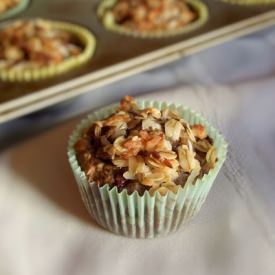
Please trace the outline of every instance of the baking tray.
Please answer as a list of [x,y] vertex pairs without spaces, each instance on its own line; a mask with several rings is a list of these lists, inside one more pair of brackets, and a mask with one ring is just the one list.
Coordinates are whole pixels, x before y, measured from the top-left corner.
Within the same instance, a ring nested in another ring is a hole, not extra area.
[[91,61],[83,66],[65,74],[49,79],[34,82],[22,83],[16,83],[0,82],[0,123],[74,97],[98,87],[139,72],[162,65],[206,48],[275,24],[275,5],[256,5],[250,6],[236,5],[214,0],[204,0],[209,9],[209,18],[205,25],[198,29],[189,33],[173,37],[157,39],[147,39],[130,37],[111,32],[105,29],[96,15],[96,11],[99,1],[80,0],[76,1],[70,0],[32,0],[26,10],[19,14],[16,18],[30,18],[39,17],[56,20],[63,20],[82,25],[93,32],[97,39],[97,46],[95,54]]

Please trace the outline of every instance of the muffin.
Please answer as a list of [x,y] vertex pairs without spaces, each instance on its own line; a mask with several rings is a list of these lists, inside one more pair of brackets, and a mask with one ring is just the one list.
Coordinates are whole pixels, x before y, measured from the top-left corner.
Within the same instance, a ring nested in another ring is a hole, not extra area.
[[85,204],[89,212],[102,226],[115,233],[127,236],[141,238],[150,238],[165,235],[176,230],[198,212],[215,178],[225,159],[226,153],[226,144],[222,136],[199,115],[181,106],[177,107],[157,102],[135,102],[132,97],[126,96],[121,101],[118,107],[109,107],[91,115],[80,124],[70,138],[68,152],[69,160]]
[[35,80],[50,77],[70,70],[88,61],[93,54],[95,46],[95,39],[91,33],[85,29],[79,26],[67,23],[43,20],[41,19],[35,19],[31,20],[20,20],[4,25],[0,30],[0,79],[12,81],[24,81]]
[[104,26],[109,30],[118,32],[124,34],[142,37],[154,38],[182,34],[188,32],[197,28],[204,24],[208,16],[207,8],[203,3],[197,0],[118,0],[103,0],[99,6],[98,10],[98,14]]
[[29,2],[29,0],[1,0],[0,3],[0,20],[6,19],[20,12],[25,9]]

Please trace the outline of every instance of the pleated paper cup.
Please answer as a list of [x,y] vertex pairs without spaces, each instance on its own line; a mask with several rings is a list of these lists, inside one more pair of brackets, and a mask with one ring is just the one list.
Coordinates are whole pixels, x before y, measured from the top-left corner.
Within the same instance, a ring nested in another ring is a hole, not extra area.
[[140,108],[153,107],[160,109],[168,108],[175,111],[188,122],[191,124],[201,124],[205,126],[209,136],[213,139],[217,152],[218,160],[215,167],[193,184],[191,183],[179,188],[176,194],[170,191],[164,197],[157,191],[152,197],[147,190],[141,197],[136,191],[130,195],[124,190],[119,193],[117,187],[110,188],[107,183],[101,187],[94,182],[89,183],[85,174],[81,168],[77,160],[74,145],[80,137],[83,129],[89,127],[94,121],[103,119],[116,111],[118,104],[107,107],[91,114],[78,125],[70,137],[68,148],[68,155],[69,161],[81,194],[82,199],[90,215],[102,226],[113,233],[129,237],[138,238],[152,238],[169,234],[189,222],[191,218],[197,214],[205,200],[220,169],[225,161],[227,150],[227,144],[221,134],[204,119],[200,114],[182,106],[170,105],[165,103],[154,101],[137,101]]
[[[93,34],[89,31],[81,26],[65,22],[53,21],[48,21],[54,28],[69,32],[77,37],[84,47],[81,53],[77,56],[70,57],[66,59],[60,63],[56,65],[46,66],[41,68],[27,69],[15,69],[11,68],[7,69],[0,69],[0,79],[4,81],[14,82],[21,81],[34,81],[43,79],[55,76],[66,72],[76,68],[87,62],[93,55],[95,50],[96,44],[96,40]],[[4,27],[8,25],[9,24],[5,24]]]
[[0,13],[0,20],[5,20],[23,11],[28,5],[30,1],[31,0],[21,0],[20,3],[19,3],[14,7],[2,13]]
[[119,33],[125,35],[143,38],[160,38],[174,36],[183,34],[188,33],[200,27],[207,21],[208,17],[208,9],[206,5],[202,2],[198,0],[186,0],[187,3],[195,10],[199,17],[194,21],[181,28],[174,30],[149,32],[145,32],[135,31],[126,27],[120,25],[116,23],[113,16],[109,13],[105,14],[107,10],[113,7],[117,0],[102,0],[99,5],[97,12],[98,16],[101,20],[105,28],[108,30]]

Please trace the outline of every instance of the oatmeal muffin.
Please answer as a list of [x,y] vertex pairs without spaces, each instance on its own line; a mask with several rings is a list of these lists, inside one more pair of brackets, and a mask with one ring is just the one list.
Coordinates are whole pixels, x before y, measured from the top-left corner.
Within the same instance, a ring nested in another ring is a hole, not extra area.
[[25,9],[29,2],[29,0],[1,0],[0,3],[0,20],[2,19],[6,19],[20,12]]
[[68,23],[53,22],[40,19],[32,20],[19,20],[7,25],[0,29],[0,78],[11,80],[25,80],[48,77],[68,70],[88,60],[92,55],[94,48],[94,38],[89,32],[82,28]]
[[178,229],[180,225],[187,223],[198,211],[206,198],[215,178],[225,159],[227,146],[222,136],[203,118],[199,114],[181,106],[169,105],[165,103],[142,101],[136,102],[131,96],[126,96],[121,101],[119,105],[108,107],[90,115],[87,119],[83,120],[73,133],[69,141],[68,156],[84,202],[92,217],[96,219],[98,223],[112,232],[126,236],[141,238],[149,238],[166,235]]
[[144,37],[159,37],[184,33],[200,26],[207,20],[207,9],[204,4],[196,0],[116,0],[103,0],[98,9],[98,13],[102,21],[106,28],[112,30],[127,34]]

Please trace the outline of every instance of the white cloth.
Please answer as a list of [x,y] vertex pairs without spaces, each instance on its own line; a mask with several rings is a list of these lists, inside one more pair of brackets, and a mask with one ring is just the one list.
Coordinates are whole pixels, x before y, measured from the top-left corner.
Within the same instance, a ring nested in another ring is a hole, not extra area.
[[[275,57],[275,30],[272,29],[204,52],[168,66],[132,78],[105,88],[90,93],[67,106],[66,112],[55,111],[25,118],[0,127],[2,138],[11,137],[14,127],[33,124],[41,120],[41,126],[59,113],[62,119],[70,114],[107,104],[132,90],[134,95],[138,91],[152,90],[159,87],[180,86],[185,83],[208,84],[208,89],[198,85],[190,87],[177,87],[146,95],[146,98],[171,101],[189,106],[203,113],[216,127],[220,128],[230,145],[228,159],[219,175],[201,212],[187,228],[168,237],[152,240],[135,240],[117,236],[105,231],[91,221],[82,203],[66,158],[66,146],[68,136],[79,119],[67,122],[2,152],[0,158],[0,274],[25,275],[115,274],[149,274],[153,275],[180,274],[235,274],[239,275],[275,274],[275,185],[274,181],[275,129],[274,87]],[[226,87],[217,86],[216,82],[231,84]],[[2,129],[8,131],[4,136]]]
[[[274,177],[275,133],[274,108],[275,94],[268,87],[274,85],[275,81],[261,85],[243,86],[230,90],[222,88],[204,89],[200,87],[189,89],[180,89],[149,95],[150,98],[181,103],[203,112],[214,124],[220,128],[230,143],[228,160],[218,178],[200,214],[187,229],[165,238],[153,240],[133,240],[116,236],[103,230],[90,221],[81,201],[66,159],[66,139],[77,121],[67,123],[7,151],[1,156],[0,165],[1,184],[0,201],[1,240],[0,251],[3,260],[0,267],[1,274],[148,274],[262,274],[274,274],[275,268],[274,228],[275,194]],[[257,91],[265,85],[269,85],[265,91],[261,90],[261,100]]]

